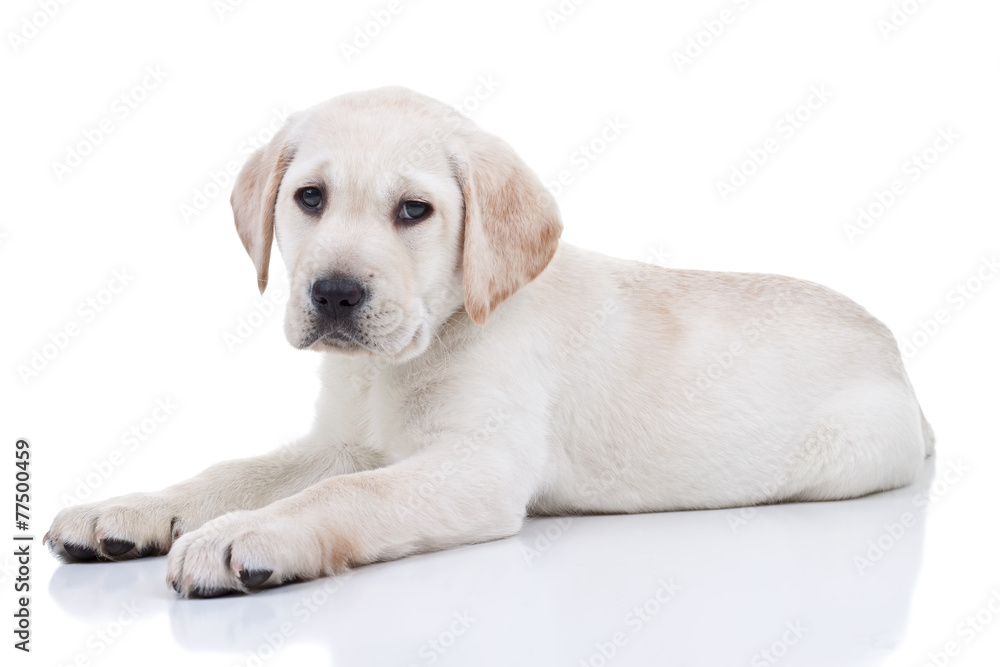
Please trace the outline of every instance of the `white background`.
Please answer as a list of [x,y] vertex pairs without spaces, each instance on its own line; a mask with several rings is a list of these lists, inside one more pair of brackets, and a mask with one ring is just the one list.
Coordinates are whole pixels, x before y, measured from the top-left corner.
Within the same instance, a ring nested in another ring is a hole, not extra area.
[[[244,2],[226,12],[210,0],[150,4],[120,1],[52,3],[12,0],[3,9],[3,212],[0,218],[0,280],[3,305],[0,433],[9,452],[19,436],[32,442],[32,533],[39,539],[65,502],[162,487],[225,458],[266,451],[308,429],[316,390],[316,354],[295,351],[282,339],[280,305],[264,318],[251,264],[234,232],[224,171],[283,114],[347,91],[398,83],[464,107],[480,125],[508,140],[548,183],[567,170],[572,181],[559,195],[569,242],[612,254],[688,268],[784,273],[824,283],[859,301],[913,348],[906,366],[938,438],[938,454],[918,486],[855,501],[726,511],[532,521],[512,539],[367,567],[339,580],[296,585],[244,598],[178,601],[164,582],[165,560],[60,567],[35,541],[31,576],[32,654],[12,650],[14,558],[3,548],[3,651],[21,665],[131,665],[143,660],[202,665],[305,664],[487,665],[861,665],[994,664],[1000,647],[1000,579],[996,481],[1000,468],[996,430],[1000,282],[984,264],[998,252],[999,4],[985,0],[917,3],[885,0],[825,2],[707,0],[681,3],[590,0],[555,22],[559,1],[480,3],[439,0],[402,1],[386,26],[348,59],[343,48],[390,3]],[[897,180],[904,189],[852,243],[845,229]],[[752,173],[724,202],[718,187],[736,168]],[[162,424],[149,421],[159,399],[178,406]],[[117,271],[129,276],[124,290],[105,292]],[[609,121],[622,128],[608,144],[597,139]],[[148,430],[131,449],[121,438],[132,428]],[[74,152],[87,154],[68,173],[58,166]],[[661,581],[681,587],[666,603]],[[283,287],[283,268],[276,264],[271,287]],[[761,166],[743,162],[774,147]],[[977,631],[964,620],[983,609]],[[14,490],[10,462],[2,488]],[[926,150],[927,169],[912,168]]]

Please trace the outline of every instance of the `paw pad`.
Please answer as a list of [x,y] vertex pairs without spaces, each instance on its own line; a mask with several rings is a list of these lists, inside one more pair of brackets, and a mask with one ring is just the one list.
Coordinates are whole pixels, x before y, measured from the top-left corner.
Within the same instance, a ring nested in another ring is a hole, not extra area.
[[134,542],[128,540],[108,539],[102,540],[102,547],[107,554],[112,557],[118,557],[132,550],[135,546]]
[[241,570],[239,574],[240,581],[249,588],[255,588],[259,587],[267,581],[272,574],[273,570]]
[[67,555],[76,560],[81,561],[87,561],[94,560],[97,554],[95,550],[86,546],[69,543],[64,543],[62,546]]

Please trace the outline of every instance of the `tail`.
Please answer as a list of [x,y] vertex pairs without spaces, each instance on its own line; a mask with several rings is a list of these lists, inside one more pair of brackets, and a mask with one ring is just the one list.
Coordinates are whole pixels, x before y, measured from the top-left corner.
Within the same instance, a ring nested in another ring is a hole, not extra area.
[[922,429],[925,445],[925,457],[929,457],[933,455],[935,450],[935,437],[933,429],[925,417],[921,408],[920,413],[922,425]]

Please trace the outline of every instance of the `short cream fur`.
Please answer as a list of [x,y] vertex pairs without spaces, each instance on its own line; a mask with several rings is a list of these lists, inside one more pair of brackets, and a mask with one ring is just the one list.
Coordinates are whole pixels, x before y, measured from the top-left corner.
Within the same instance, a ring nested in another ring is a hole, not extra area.
[[[181,595],[207,596],[335,574],[351,566],[513,535],[528,514],[661,511],[849,498],[910,484],[933,449],[933,435],[921,412],[890,331],[853,301],[819,285],[782,276],[671,270],[613,258],[560,242],[561,218],[552,196],[509,146],[440,102],[401,88],[385,88],[341,96],[294,115],[272,141],[251,157],[238,179],[232,199],[239,235],[255,265],[260,289],[266,289],[272,237],[282,253],[291,284],[284,329],[292,345],[326,352],[313,432],[268,455],[217,464],[194,478],[154,493],[139,493],[62,510],[44,539],[65,560],[122,559],[169,553],[168,580]],[[353,340],[325,336],[309,292],[314,282],[331,272],[359,277],[369,293]],[[394,212],[405,197],[431,202],[434,214],[414,226],[394,225]],[[306,185],[322,185],[327,203],[320,216],[309,216],[295,202],[295,193]]]

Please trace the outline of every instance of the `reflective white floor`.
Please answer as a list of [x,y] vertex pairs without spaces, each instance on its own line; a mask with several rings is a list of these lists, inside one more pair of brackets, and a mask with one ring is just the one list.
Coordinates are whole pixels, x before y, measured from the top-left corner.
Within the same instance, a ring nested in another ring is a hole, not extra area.
[[[944,652],[954,639],[962,665],[987,665],[999,653],[997,624],[957,629],[965,616],[989,606],[991,585],[1000,590],[995,547],[995,521],[958,539],[942,540],[954,515],[968,515],[977,494],[959,492],[975,478],[962,462],[929,460],[918,485],[851,501],[758,507],[754,509],[532,520],[515,538],[361,568],[344,577],[293,585],[251,596],[181,601],[164,585],[165,558],[118,564],[54,565],[47,555],[39,559],[37,577],[51,576],[35,642],[44,649],[43,664],[130,664],[140,655],[186,664],[489,665],[818,665],[845,666],[904,664],[923,665],[937,652],[940,665],[954,660]],[[972,583],[971,607],[952,610],[934,589],[951,577],[957,586]],[[56,625],[63,629],[58,643],[37,634]],[[988,557],[956,564],[952,556],[963,551]],[[943,554],[926,546],[933,535],[946,547]],[[934,604],[917,604],[929,595],[939,595]],[[916,590],[929,577],[923,596]]]

